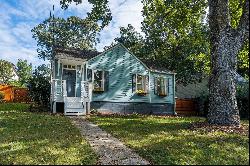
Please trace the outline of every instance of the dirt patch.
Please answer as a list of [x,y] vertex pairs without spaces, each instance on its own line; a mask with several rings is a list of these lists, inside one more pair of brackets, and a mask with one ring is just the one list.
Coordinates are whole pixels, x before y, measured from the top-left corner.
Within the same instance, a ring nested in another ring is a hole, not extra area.
[[192,130],[196,130],[210,132],[221,131],[227,133],[233,133],[242,135],[246,135],[249,136],[249,125],[245,124],[243,124],[240,126],[226,126],[216,125],[212,125],[207,122],[195,122],[190,125],[190,129]]

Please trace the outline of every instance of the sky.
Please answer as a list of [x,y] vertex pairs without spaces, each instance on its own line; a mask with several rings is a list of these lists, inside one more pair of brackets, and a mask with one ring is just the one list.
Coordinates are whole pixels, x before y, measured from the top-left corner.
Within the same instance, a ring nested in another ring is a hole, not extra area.
[[[69,16],[77,16],[82,18],[86,18],[86,13],[91,10],[91,5],[87,3],[87,0],[84,0],[82,4],[79,5],[71,4],[67,10],[62,10],[59,4],[60,0],[0,0],[0,58],[16,64],[19,59],[26,59],[28,63],[32,63],[33,67],[43,64],[48,64],[49,62],[38,58],[36,50],[37,48],[37,43],[32,37],[31,29],[40,23],[47,18],[48,18],[53,5],[55,5],[54,13],[55,17],[61,17],[66,18]],[[119,36],[119,28],[122,26],[126,26],[131,23],[135,28],[136,31],[141,32],[141,23],[143,19],[141,14],[142,8],[141,0],[109,0],[109,4],[112,14],[112,20],[108,26],[104,28],[100,35],[100,43],[96,47],[98,51],[103,51],[104,46],[109,46],[116,37]]]

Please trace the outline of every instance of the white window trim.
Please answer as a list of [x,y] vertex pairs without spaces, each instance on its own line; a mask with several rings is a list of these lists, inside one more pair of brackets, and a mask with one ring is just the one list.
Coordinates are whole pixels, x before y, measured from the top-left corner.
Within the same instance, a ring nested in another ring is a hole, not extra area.
[[[103,72],[102,73],[101,86],[102,90],[104,91],[105,90],[104,87],[105,78],[104,77],[104,72],[106,71],[102,70],[92,70],[92,74],[93,72],[92,76],[93,84],[95,81],[94,77],[96,72],[99,71]],[[95,87],[93,85],[93,91],[95,91]],[[97,91],[96,90],[96,92],[97,92]]]
[[143,91],[147,93],[149,92],[146,92],[146,88],[147,84],[146,86],[146,80],[144,79],[147,79],[147,75],[137,74],[135,74],[135,84],[136,82],[135,87],[135,92],[138,91],[138,87],[137,89],[138,85],[137,87],[138,83],[137,79],[138,81],[137,77],[139,76],[142,76],[142,83]]
[[[164,85],[163,88],[164,86],[165,96],[169,96],[168,95],[167,87],[168,89],[167,84],[169,87],[167,80],[168,82],[168,78],[165,78],[161,76],[159,77],[155,77],[156,81],[156,85],[153,86],[158,87],[158,83],[160,83],[160,90],[162,89],[161,84],[161,79],[163,79],[164,83]],[[160,96],[160,92],[159,93],[158,89],[156,89],[157,94],[156,95]],[[157,80],[160,79],[159,81]]]

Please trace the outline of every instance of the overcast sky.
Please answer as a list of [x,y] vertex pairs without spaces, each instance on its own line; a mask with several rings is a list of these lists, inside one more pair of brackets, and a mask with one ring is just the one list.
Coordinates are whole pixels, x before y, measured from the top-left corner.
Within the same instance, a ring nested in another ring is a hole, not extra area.
[[[71,5],[66,11],[61,9],[59,4],[59,0],[0,0],[0,58],[12,62],[16,65],[17,59],[26,59],[35,66],[39,65],[43,63],[49,63],[37,58],[37,54],[36,49],[37,49],[36,42],[32,37],[31,29],[40,23],[44,20],[49,17],[49,14],[52,9],[53,3],[55,6],[55,11],[54,13],[55,17],[63,17],[65,18],[72,15],[77,16],[84,18],[89,10],[90,12],[91,6],[86,2],[79,5]],[[97,51],[102,51],[104,46],[109,46],[115,37],[119,36],[119,27],[123,26],[127,26],[128,24],[132,24],[136,30],[140,32],[141,22],[143,18],[141,13],[142,7],[141,0],[109,0],[109,5],[111,9],[113,19],[112,20],[108,27],[106,27],[101,33],[100,42],[97,46]]]

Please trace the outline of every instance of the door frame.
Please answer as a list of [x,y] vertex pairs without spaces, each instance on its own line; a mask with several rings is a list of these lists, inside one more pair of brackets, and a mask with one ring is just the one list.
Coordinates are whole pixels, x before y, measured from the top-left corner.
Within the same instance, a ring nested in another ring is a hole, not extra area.
[[[71,68],[65,68],[64,65],[69,65],[67,64],[62,64],[62,71],[61,80],[64,80],[62,79],[63,75],[63,71],[64,69],[67,70],[74,70],[75,72],[75,79],[77,85],[77,65],[72,65],[75,66],[75,69]],[[76,97],[77,90],[77,86],[75,84],[75,92],[74,97]],[[72,66],[71,63],[70,65]],[[66,83],[67,83],[67,82],[66,81]],[[68,92],[67,91],[67,93],[68,93]],[[68,97],[68,96],[67,95],[67,97]]]

